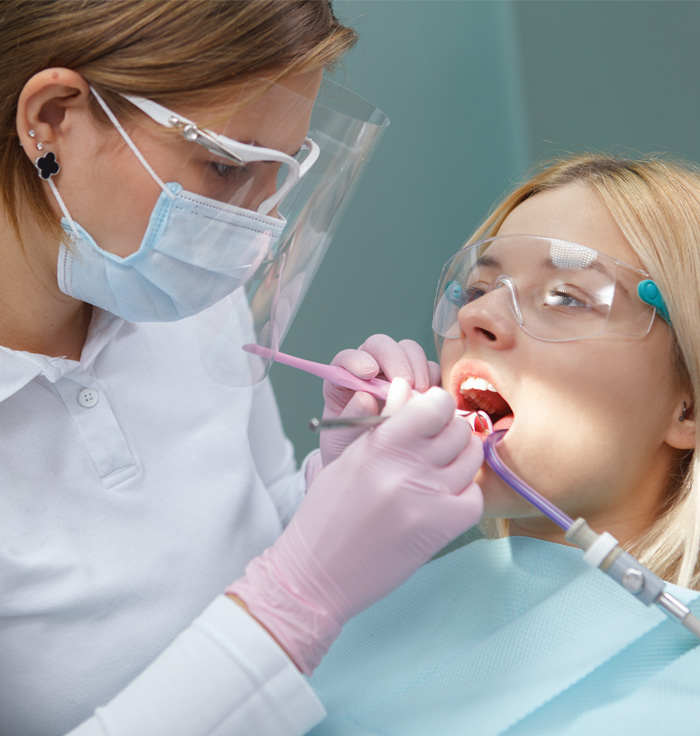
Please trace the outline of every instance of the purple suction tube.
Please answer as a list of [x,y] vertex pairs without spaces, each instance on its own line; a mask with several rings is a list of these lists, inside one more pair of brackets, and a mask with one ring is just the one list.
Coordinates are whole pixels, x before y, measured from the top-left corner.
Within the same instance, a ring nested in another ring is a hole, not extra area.
[[549,518],[563,530],[567,532],[573,524],[573,520],[560,509],[532,488],[508,468],[498,455],[495,445],[506,435],[507,430],[497,430],[488,436],[484,443],[484,453],[486,461],[496,474],[514,490]]

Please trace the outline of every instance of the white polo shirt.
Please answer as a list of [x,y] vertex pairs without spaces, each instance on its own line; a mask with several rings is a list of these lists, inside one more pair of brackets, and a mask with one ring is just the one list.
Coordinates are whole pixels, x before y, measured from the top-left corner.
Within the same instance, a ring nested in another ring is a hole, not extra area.
[[[80,362],[0,349],[0,736],[61,736],[88,719],[75,733],[84,736],[185,736],[237,734],[302,734],[321,718],[324,711],[304,679],[266,632],[220,592],[242,573],[247,562],[275,540],[302,498],[305,486],[282,428],[269,382],[245,389],[223,387],[210,379],[200,364],[195,320],[135,326],[96,309]],[[92,718],[94,710],[120,695]]]

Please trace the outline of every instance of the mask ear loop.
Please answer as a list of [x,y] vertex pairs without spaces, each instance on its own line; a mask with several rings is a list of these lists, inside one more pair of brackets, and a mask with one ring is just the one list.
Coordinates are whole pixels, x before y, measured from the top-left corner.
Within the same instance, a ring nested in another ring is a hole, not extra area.
[[[176,195],[169,189],[156,173],[136,146],[119,121],[95,88],[90,85],[90,90],[107,116],[139,161],[158,185],[169,198],[175,199]],[[48,182],[50,188],[65,218],[68,222],[75,237],[81,237],[64,201],[52,179],[59,171],[60,167],[53,153],[49,152],[35,161],[35,165],[41,178]],[[50,156],[52,161],[47,162]]]
[[[41,179],[47,182],[64,216],[68,221],[75,236],[80,237],[74,222],[71,217],[66,205],[59,192],[54,182],[52,177],[58,174],[60,170],[60,166],[53,152],[48,152],[38,158],[33,162]],[[36,146],[40,151],[43,147],[40,141]],[[30,131],[30,135],[32,135],[35,131]]]
[[120,135],[143,166],[154,180],[160,187],[171,199],[175,199],[176,195],[171,191],[153,169],[127,133],[119,121],[98,92],[94,87],[90,86],[90,90],[101,107]]

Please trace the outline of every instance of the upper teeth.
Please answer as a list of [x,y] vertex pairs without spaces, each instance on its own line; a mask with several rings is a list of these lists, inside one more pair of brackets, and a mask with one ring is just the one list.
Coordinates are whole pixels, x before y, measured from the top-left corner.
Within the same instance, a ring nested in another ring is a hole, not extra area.
[[485,391],[497,392],[494,386],[482,378],[472,377],[468,377],[460,386],[460,391],[466,391],[470,389]]

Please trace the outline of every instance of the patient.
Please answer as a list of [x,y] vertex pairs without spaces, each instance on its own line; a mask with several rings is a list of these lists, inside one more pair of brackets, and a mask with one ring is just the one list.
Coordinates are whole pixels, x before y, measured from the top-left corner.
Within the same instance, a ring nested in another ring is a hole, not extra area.
[[[438,290],[434,320],[443,385],[461,408],[487,410],[497,428],[508,429],[498,451],[509,467],[572,518],[583,517],[596,532],[610,532],[629,552],[670,583],[668,590],[698,615],[700,608],[700,513],[695,406],[700,387],[700,172],[690,165],[659,158],[632,161],[585,154],[547,166],[502,201],[465,246],[445,266]],[[485,494],[484,536],[431,562],[394,593],[349,623],[311,680],[330,715],[312,734],[339,736],[354,734],[410,735],[580,734],[652,733],[659,729],[695,734],[700,690],[700,641],[653,606],[646,607],[600,571],[583,563],[580,549],[567,545],[562,531],[483,466],[476,479]],[[650,278],[662,296],[643,301],[636,286]]]

